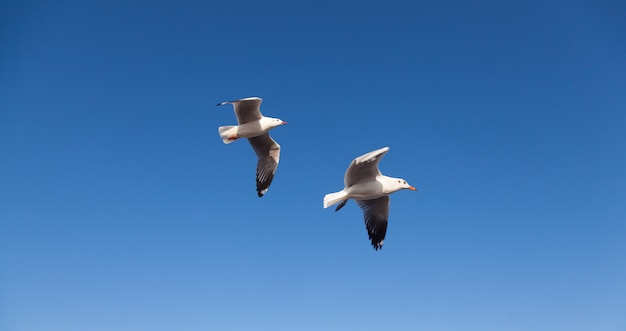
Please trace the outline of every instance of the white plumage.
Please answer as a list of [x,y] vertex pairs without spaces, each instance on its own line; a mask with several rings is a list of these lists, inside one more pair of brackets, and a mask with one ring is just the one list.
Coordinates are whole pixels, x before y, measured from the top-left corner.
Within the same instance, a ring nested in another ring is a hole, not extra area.
[[217,105],[233,104],[236,117],[238,121],[238,125],[223,126],[218,127],[218,133],[225,144],[229,144],[240,138],[247,138],[256,154],[258,159],[256,174],[257,193],[260,198],[266,193],[274,177],[280,158],[280,145],[270,137],[269,132],[273,128],[287,123],[278,118],[266,117],[261,114],[260,109],[262,99],[257,97],[251,97],[238,100],[222,102]]
[[416,188],[407,183],[404,179],[385,176],[380,171],[377,165],[390,148],[386,147],[380,149],[370,152],[356,158],[352,161],[345,174],[344,179],[345,188],[340,191],[334,193],[326,194],[323,201],[324,208],[340,203],[335,210],[337,211],[343,207],[349,199],[354,199],[363,211],[364,219],[369,238],[373,247],[377,250],[383,246],[387,228],[389,209],[389,195],[402,189],[416,190]]

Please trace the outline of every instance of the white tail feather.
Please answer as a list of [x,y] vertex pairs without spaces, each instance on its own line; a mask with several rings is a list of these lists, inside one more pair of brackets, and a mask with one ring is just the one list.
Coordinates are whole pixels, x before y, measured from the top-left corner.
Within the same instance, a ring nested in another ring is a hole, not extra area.
[[219,134],[221,138],[225,144],[229,144],[235,141],[237,139],[229,139],[232,137],[237,135],[237,126],[220,126],[218,129]]
[[343,190],[338,192],[326,194],[324,197],[323,201],[324,205],[324,208],[327,208],[344,200],[346,200],[347,196],[347,195]]

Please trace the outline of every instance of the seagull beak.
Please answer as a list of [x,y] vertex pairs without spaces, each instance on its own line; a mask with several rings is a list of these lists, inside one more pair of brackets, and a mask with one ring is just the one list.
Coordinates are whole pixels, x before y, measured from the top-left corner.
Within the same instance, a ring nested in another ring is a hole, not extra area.
[[411,186],[409,186],[408,189],[414,191],[418,190],[414,187],[412,186]]
[[289,124],[285,121],[282,122],[283,125],[287,124]]

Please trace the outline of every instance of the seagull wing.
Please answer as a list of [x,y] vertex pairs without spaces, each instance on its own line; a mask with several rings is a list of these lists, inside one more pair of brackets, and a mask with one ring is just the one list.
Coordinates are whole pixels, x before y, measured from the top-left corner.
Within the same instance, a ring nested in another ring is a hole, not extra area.
[[389,209],[390,199],[388,195],[379,198],[368,200],[356,200],[357,203],[363,211],[364,219],[369,238],[374,249],[377,250],[382,248],[387,229]]
[[256,97],[251,97],[238,100],[223,102],[218,104],[218,106],[229,104],[233,104],[235,113],[239,124],[243,124],[252,121],[261,119],[263,117],[260,111],[260,106],[263,99]]
[[365,181],[374,180],[376,176],[381,174],[378,168],[378,164],[382,158],[389,149],[389,147],[386,147],[370,152],[356,158],[352,161],[345,174],[344,179],[345,187],[349,187],[357,183]]
[[279,162],[280,154],[280,145],[276,143],[267,133],[262,135],[254,137],[248,139],[257,156],[258,160],[256,172],[256,180],[258,197],[262,197],[266,193],[273,179]]

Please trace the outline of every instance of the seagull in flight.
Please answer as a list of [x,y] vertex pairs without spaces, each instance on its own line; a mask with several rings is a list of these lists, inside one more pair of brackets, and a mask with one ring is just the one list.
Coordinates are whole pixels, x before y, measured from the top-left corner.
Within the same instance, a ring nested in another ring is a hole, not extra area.
[[380,161],[390,148],[385,147],[357,157],[353,160],[345,173],[344,180],[345,187],[341,191],[324,195],[323,206],[327,208],[335,204],[339,203],[335,210],[340,210],[350,199],[354,199],[362,210],[367,231],[372,245],[375,250],[382,248],[387,229],[390,199],[389,195],[405,188],[416,192],[416,188],[407,183],[404,179],[386,176],[381,173],[378,167]]
[[258,196],[261,197],[267,192],[275,174],[279,162],[280,154],[280,145],[270,137],[269,132],[274,128],[288,123],[278,118],[266,117],[261,114],[260,109],[262,99],[258,97],[251,97],[232,101],[220,102],[217,106],[232,104],[239,125],[220,126],[218,129],[219,135],[225,144],[229,144],[241,138],[247,138],[257,156],[258,160],[256,171],[256,187]]

